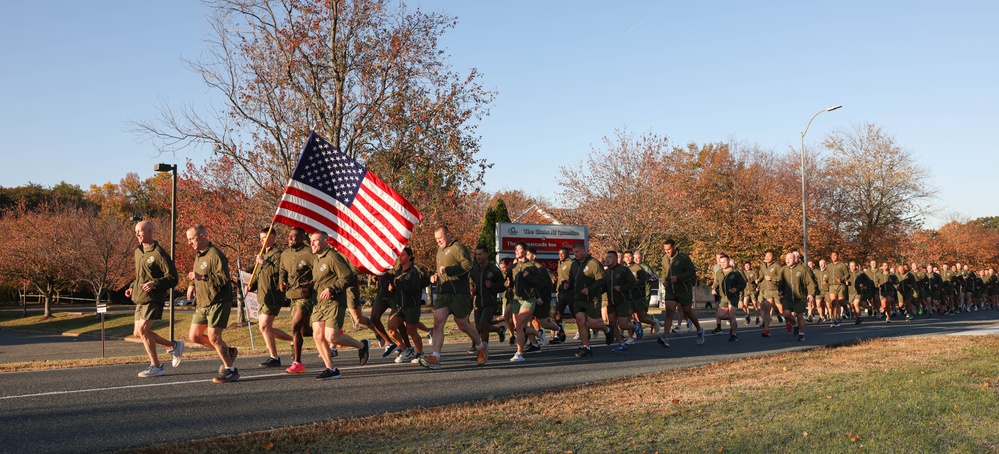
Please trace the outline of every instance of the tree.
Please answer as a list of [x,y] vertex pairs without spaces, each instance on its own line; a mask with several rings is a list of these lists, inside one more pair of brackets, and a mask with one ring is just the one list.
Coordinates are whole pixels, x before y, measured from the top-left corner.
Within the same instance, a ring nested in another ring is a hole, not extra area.
[[510,218],[506,203],[502,198],[497,200],[496,205],[494,210],[496,223],[507,223],[511,222],[511,218]]
[[573,207],[580,223],[589,227],[591,237],[596,237],[604,247],[649,251],[653,244],[663,239],[663,235],[682,226],[689,211],[675,208],[684,203],[682,197],[671,197],[672,191],[683,187],[665,185],[667,170],[665,166],[671,153],[667,137],[650,133],[639,136],[619,129],[613,137],[603,137],[603,148],[593,148],[584,163],[560,167],[558,180],[563,189],[560,198],[566,206]]
[[106,210],[98,212],[78,210],[71,214],[76,218],[76,237],[79,246],[74,250],[72,266],[75,271],[75,279],[87,285],[94,295],[95,302],[99,304],[102,294],[107,290],[119,287],[129,282],[133,271],[133,252],[136,242],[131,225],[116,213]]
[[496,223],[496,214],[494,208],[490,206],[486,210],[483,221],[478,240],[478,245],[486,247],[491,260],[495,259],[495,245],[496,237],[495,233]]
[[37,289],[44,299],[44,318],[51,317],[51,304],[56,294],[73,286],[77,274],[72,264],[80,246],[76,241],[75,229],[79,208],[44,203],[30,210],[23,202],[0,220],[0,234],[5,240],[0,243],[0,278],[15,286],[27,284]]
[[405,5],[387,0],[340,0],[336,1],[286,0],[267,1],[211,0],[214,15],[210,20],[214,34],[205,58],[188,63],[225,102],[220,111],[204,114],[192,109],[181,113],[165,106],[158,121],[135,124],[137,131],[155,142],[162,152],[174,152],[190,145],[205,145],[231,160],[274,206],[294,169],[302,145],[312,129],[350,156],[354,156],[427,215],[439,200],[459,198],[480,186],[488,163],[475,157],[480,147],[475,122],[485,116],[495,93],[481,87],[476,69],[463,74],[451,70],[437,40],[456,24],[455,18],[445,14],[406,10]]
[[994,230],[999,231],[999,216],[990,216],[986,217],[981,217],[974,220],[983,226]]
[[0,188],[0,212],[17,209],[21,207],[27,210],[34,210],[45,204],[57,204],[69,207],[81,207],[89,205],[85,194],[78,185],[73,185],[65,182],[61,182],[49,188],[30,182],[26,185],[9,188]]
[[829,188],[829,203],[826,208],[842,221],[840,225],[847,239],[858,245],[858,253],[865,256],[893,257],[896,245],[922,223],[925,203],[935,195],[936,190],[929,185],[930,175],[928,170],[917,164],[912,152],[898,145],[894,137],[884,131],[882,127],[872,124],[864,124],[848,130],[833,131],[822,143],[830,152],[825,161],[825,171],[834,185]]

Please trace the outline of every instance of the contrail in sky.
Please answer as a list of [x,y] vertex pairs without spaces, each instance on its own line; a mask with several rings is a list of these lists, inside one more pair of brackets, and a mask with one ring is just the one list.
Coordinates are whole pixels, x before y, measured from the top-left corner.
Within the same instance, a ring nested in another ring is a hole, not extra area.
[[629,29],[626,33],[629,33],[636,29],[641,25],[649,19],[647,18],[645,19],[644,19],[640,22]]

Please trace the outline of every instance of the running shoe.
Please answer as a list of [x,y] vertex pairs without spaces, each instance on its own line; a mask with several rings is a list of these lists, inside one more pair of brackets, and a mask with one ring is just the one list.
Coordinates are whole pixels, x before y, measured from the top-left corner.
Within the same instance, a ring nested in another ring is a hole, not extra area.
[[906,314],[905,319],[907,322],[911,322],[912,320],[912,316],[908,314]]
[[758,316],[755,320],[755,324],[758,325],[760,325],[761,324],[761,320]]
[[606,331],[605,332],[605,341],[606,345],[610,345],[612,344],[614,340],[613,329],[609,327],[608,327]]
[[136,374],[140,378],[148,378],[160,376],[164,375],[165,373],[164,369],[162,365],[157,366],[151,365],[145,370]]
[[798,336],[800,332],[799,329],[799,327],[795,326],[793,329],[793,336]]
[[498,336],[501,343],[506,341],[506,339],[507,329],[505,325],[501,325],[498,331]]
[[370,345],[369,340],[365,339],[361,341],[362,345],[358,352],[359,358],[359,364],[363,366],[367,363],[370,355]]
[[396,351],[398,347],[395,343],[391,343],[386,346],[385,347],[382,356],[382,358],[386,358],[391,355],[394,351]]
[[803,333],[799,334],[798,333],[797,340],[800,342],[804,342],[805,340],[805,334]]
[[855,323],[857,325],[863,324],[862,323],[862,319],[861,317],[857,317]]
[[174,342],[173,350],[172,348],[168,353],[172,356],[172,367],[177,368],[181,363],[183,354],[185,346],[184,341],[178,340]]
[[587,348],[580,348],[575,354],[576,357],[592,357],[593,355],[592,351],[590,348],[586,347]]
[[376,340],[378,343],[380,348],[384,348],[386,346],[386,342],[380,335],[376,333]]
[[316,376],[316,380],[323,380],[340,379],[341,375],[340,371],[336,368],[332,369],[325,369],[323,372]]
[[266,360],[261,363],[260,362],[260,366],[265,367],[279,367],[281,366],[281,362],[280,358],[268,357]]
[[657,338],[657,343],[663,347],[665,348],[669,348],[670,347],[669,340],[666,336],[661,336]]
[[541,345],[543,346],[548,344],[548,340],[544,329],[543,328],[539,330],[539,334],[538,337]]
[[720,326],[716,326],[716,328],[712,330],[711,334],[716,335],[722,333],[723,331],[722,327],[719,325]]
[[625,340],[624,344],[627,345],[634,345],[636,341],[636,339],[631,337],[629,337]]
[[488,353],[486,349],[486,344],[483,344],[482,348],[477,350],[476,355],[477,353],[477,365],[481,366],[486,364],[488,357]]
[[471,345],[466,351],[466,353],[471,354],[476,354],[477,350],[474,344]]
[[517,352],[510,358],[510,362],[521,362],[525,361],[523,354],[521,352]]
[[764,329],[761,334],[761,337],[771,337],[771,333],[770,333],[769,329]]
[[644,331],[643,327],[641,323],[637,321],[634,322],[635,330],[635,338],[639,340],[641,340],[644,336]]
[[659,325],[660,322],[653,316],[653,318],[652,316],[653,322],[650,326],[650,333],[653,334],[658,334],[660,326]]
[[746,322],[747,324],[751,323],[751,316],[747,314],[746,318]]
[[440,359],[433,355],[420,357],[418,362],[422,366],[433,370],[437,370],[441,369]]
[[558,331],[556,337],[559,343],[565,342],[566,340],[566,333],[564,329],[564,327],[562,323],[558,323]]
[[691,332],[693,329],[693,324],[689,319],[687,320],[686,321],[686,326],[687,332]]
[[334,358],[338,357],[338,352],[337,348],[333,347],[335,348],[330,348],[330,358]]
[[417,364],[422,365],[419,361],[425,357],[426,356],[422,354],[416,355],[415,353],[414,356],[410,361],[411,364]]
[[580,334],[577,332],[574,336],[573,340],[580,340]]
[[791,321],[787,321],[785,326],[786,326],[787,333],[788,332],[792,332],[794,328],[794,326]]
[[704,331],[703,327],[698,330],[697,335],[697,345],[703,345],[705,341],[704,335]]
[[516,337],[515,335],[511,335],[509,341],[509,345],[512,346],[516,344]]
[[526,350],[527,353],[531,353],[541,351],[541,347],[535,344],[529,344]]
[[626,351],[627,349],[627,345],[623,344],[619,344],[612,349],[612,350],[617,352]]
[[777,317],[779,323],[783,323],[785,322],[785,318],[780,314],[778,314]]
[[237,370],[234,368],[231,370],[227,368],[218,376],[212,379],[212,383],[218,384],[231,382],[238,380],[240,376]]
[[286,368],[286,372],[290,374],[298,374],[303,373],[307,370],[302,363],[298,362],[293,362],[290,367]]
[[729,342],[735,342],[739,340],[737,335],[735,333],[731,333],[729,338],[728,341]]
[[831,327],[836,328],[841,326],[841,321],[840,323],[839,319],[835,319],[837,320],[834,320],[831,326]]
[[672,328],[671,331],[673,334],[681,334],[681,331],[679,326],[676,326]]
[[401,363],[412,360],[415,357],[415,353],[412,347],[402,350],[402,353],[395,358],[394,363]]

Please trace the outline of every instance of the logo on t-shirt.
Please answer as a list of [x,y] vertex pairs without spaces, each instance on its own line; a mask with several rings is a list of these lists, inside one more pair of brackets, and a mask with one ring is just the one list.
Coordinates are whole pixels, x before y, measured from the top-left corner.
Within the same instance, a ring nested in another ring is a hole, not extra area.
[[154,257],[150,256],[146,261],[147,265],[151,265],[153,264],[155,260]]
[[320,268],[320,272],[323,272],[327,270],[327,266],[326,264],[322,264]]
[[208,265],[207,261],[203,261],[202,263],[201,261],[201,267],[200,265],[201,270],[205,270],[206,269]]

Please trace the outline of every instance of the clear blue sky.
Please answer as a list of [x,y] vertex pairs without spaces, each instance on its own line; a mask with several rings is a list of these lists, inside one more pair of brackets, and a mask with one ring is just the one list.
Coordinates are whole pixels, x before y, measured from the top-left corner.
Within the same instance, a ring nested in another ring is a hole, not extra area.
[[[443,40],[455,69],[479,68],[484,85],[499,92],[490,114],[481,124],[482,156],[496,165],[486,175],[486,190],[518,189],[555,198],[557,166],[581,160],[593,145],[618,128],[664,134],[677,144],[734,140],[780,151],[798,147],[799,134],[813,113],[827,106],[841,103],[845,108],[817,117],[805,141],[815,146],[828,131],[867,122],[881,124],[930,169],[941,196],[934,203],[941,217],[927,222],[937,226],[953,212],[972,217],[999,215],[999,199],[993,195],[999,148],[994,135],[999,125],[999,29],[999,1],[689,2],[489,2],[428,0],[409,4],[456,15],[459,23]],[[11,2],[0,13],[0,145],[4,159],[0,169],[0,186],[16,186],[30,181],[50,186],[62,180],[83,186],[117,180],[131,170],[148,177],[155,162],[181,162],[186,156],[160,156],[128,130],[127,120],[152,120],[162,99],[173,106],[188,104],[207,109],[212,95],[181,60],[199,56],[208,32],[205,7],[194,1],[156,2],[109,1],[91,2]],[[190,152],[197,161],[203,152]]]

